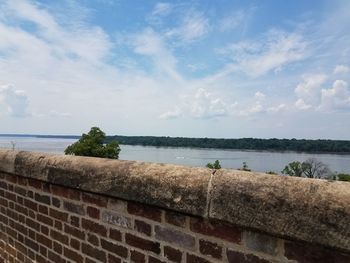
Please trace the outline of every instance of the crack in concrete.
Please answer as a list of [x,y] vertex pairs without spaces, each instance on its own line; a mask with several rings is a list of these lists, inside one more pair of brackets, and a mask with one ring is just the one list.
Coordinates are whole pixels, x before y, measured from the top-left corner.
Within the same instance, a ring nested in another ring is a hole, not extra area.
[[208,182],[207,190],[206,203],[205,214],[205,218],[209,218],[210,214],[211,204],[211,197],[212,185],[212,181],[215,174],[217,170],[214,170],[211,174],[210,178]]

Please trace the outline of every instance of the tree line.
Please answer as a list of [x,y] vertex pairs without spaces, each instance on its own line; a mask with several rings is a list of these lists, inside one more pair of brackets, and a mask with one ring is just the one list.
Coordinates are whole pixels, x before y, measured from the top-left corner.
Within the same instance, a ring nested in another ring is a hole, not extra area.
[[165,147],[181,147],[204,148],[231,149],[250,150],[282,151],[310,152],[317,153],[315,152],[324,153],[350,153],[350,141],[340,140],[317,140],[295,139],[263,139],[251,138],[229,139],[203,138],[168,137],[144,136],[123,136],[118,135],[114,136],[106,136],[106,142],[117,140],[120,144]]
[[[281,172],[284,175],[290,176],[301,177],[316,179],[323,179],[345,181],[350,181],[350,174],[332,172],[327,165],[320,161],[315,158],[310,158],[302,162],[298,161],[294,161],[286,165]],[[217,160],[213,163],[209,163],[205,166],[208,168],[215,169],[221,169],[221,165],[219,160]],[[243,162],[242,167],[238,170],[248,171],[252,171],[248,166],[247,162]],[[271,174],[278,175],[278,173],[271,171],[267,171],[266,174]]]

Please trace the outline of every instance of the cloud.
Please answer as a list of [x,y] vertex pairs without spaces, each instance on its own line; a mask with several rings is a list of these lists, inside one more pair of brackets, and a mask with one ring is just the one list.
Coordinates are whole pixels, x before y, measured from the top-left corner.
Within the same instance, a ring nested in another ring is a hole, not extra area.
[[168,30],[165,34],[168,38],[174,38],[183,43],[190,43],[194,41],[198,40],[202,38],[209,33],[210,26],[209,23],[209,19],[204,16],[204,14],[197,11],[191,11],[186,14],[182,20],[181,24],[177,27]]
[[152,16],[164,16],[168,15],[171,11],[173,6],[171,5],[173,4],[162,2],[160,2],[155,5],[153,10],[152,12]]
[[2,85],[4,86],[0,86],[0,106],[2,103],[5,109],[5,113],[13,117],[20,118],[22,118],[27,117],[31,115],[28,110],[29,102],[28,98],[26,94],[23,90],[19,90],[17,89],[12,85]]
[[174,110],[168,111],[164,113],[159,116],[160,119],[175,119],[181,116],[182,116],[182,112],[180,108],[176,107]]
[[223,32],[230,31],[237,28],[238,26],[242,24],[245,18],[246,14],[242,11],[237,11],[232,14],[223,18],[219,21],[219,30]]
[[281,70],[281,68],[293,62],[303,60],[307,55],[306,51],[307,43],[299,33],[288,33],[277,30],[271,30],[271,31],[258,40],[252,41],[243,41],[230,45],[225,48],[218,51],[222,55],[228,56],[232,59],[234,67],[232,67],[234,71],[242,71],[249,76],[258,77],[275,70]]
[[[319,93],[321,89],[321,85],[325,83],[327,76],[323,74],[306,74],[302,76],[303,81],[298,84],[294,91],[298,98],[301,98],[303,102],[316,103],[318,103],[317,102],[319,98]],[[299,103],[301,107],[303,105],[301,101]]]
[[337,65],[334,70],[333,73],[336,74],[345,74],[350,72],[350,68],[348,66],[342,65]]
[[321,103],[319,107],[320,110],[330,112],[330,111],[345,110],[350,109],[350,92],[348,88],[348,84],[346,81],[342,80],[335,80],[332,86],[332,88],[328,89],[322,89],[321,92]]
[[148,28],[138,34],[132,36],[132,44],[134,48],[134,52],[142,55],[149,56],[153,61],[158,70],[165,73],[174,80],[181,81],[181,77],[178,73],[176,69],[177,60],[173,55],[167,48],[165,43],[161,35],[156,33],[152,28]]
[[259,91],[254,94],[254,98],[258,101],[261,101],[265,99],[266,95],[263,93]]
[[230,112],[230,107],[234,106],[234,103],[230,105],[224,102],[221,98],[217,97],[210,92],[202,88],[198,88],[194,95],[188,96],[184,96],[181,103],[181,107],[176,107],[174,110],[168,111],[160,115],[160,118],[167,119],[177,118],[181,116],[188,116],[193,118],[202,119],[209,119],[223,117],[227,116]]
[[299,110],[307,110],[312,108],[312,105],[306,104],[304,100],[302,99],[298,99],[295,103],[295,107]]

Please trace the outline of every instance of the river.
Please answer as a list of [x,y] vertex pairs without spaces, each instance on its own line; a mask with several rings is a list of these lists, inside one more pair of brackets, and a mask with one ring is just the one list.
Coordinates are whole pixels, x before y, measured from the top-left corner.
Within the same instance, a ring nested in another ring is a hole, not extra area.
[[[122,160],[134,160],[151,162],[181,164],[182,165],[203,167],[209,162],[213,162],[218,159],[223,168],[240,168],[243,162],[247,162],[248,166],[253,170],[262,172],[273,171],[280,173],[285,165],[293,161],[304,161],[309,158],[314,158],[328,165],[332,171],[343,172],[350,173],[350,155],[330,154],[316,154],[289,152],[246,151],[240,150],[205,149],[183,148],[158,147],[142,146],[121,145],[121,151],[119,157]],[[31,137],[4,137],[0,136],[0,148],[4,148],[11,149],[13,141],[16,150],[22,150],[43,152],[59,154],[63,154],[65,148],[77,140],[71,139],[41,138]]]

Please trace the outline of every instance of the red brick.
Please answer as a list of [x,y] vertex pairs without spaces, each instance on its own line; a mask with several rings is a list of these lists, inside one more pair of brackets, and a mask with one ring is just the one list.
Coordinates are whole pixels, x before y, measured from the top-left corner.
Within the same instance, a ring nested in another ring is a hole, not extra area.
[[59,254],[62,254],[63,250],[63,248],[61,244],[57,242],[54,241],[53,244],[53,250]]
[[42,188],[42,182],[37,180],[32,179],[28,179],[28,185],[34,188],[41,190]]
[[121,259],[110,254],[108,256],[108,263],[121,263],[122,262]]
[[163,261],[151,256],[149,256],[148,261],[148,263],[165,263],[167,262]]
[[31,228],[39,232],[40,232],[40,224],[34,221],[29,218],[26,218],[26,225]]
[[201,257],[195,255],[189,254],[187,254],[187,256],[186,263],[209,263],[211,262]]
[[182,253],[181,251],[174,248],[168,246],[164,246],[164,256],[171,261],[175,262],[180,263],[182,259]]
[[73,262],[82,263],[83,263],[84,260],[82,256],[78,253],[72,250],[65,247],[64,250],[64,256],[73,261]]
[[137,251],[133,250],[131,250],[130,253],[130,258],[131,262],[139,263],[143,263],[146,262],[145,255]]
[[128,233],[125,234],[125,239],[127,244],[140,249],[150,251],[156,253],[154,254],[159,254],[160,252],[160,244],[157,242],[155,242],[138,237]]
[[80,218],[72,215],[70,215],[70,223],[71,225],[79,228],[80,226]]
[[43,205],[39,205],[39,211],[38,209],[39,213],[43,214],[48,215],[48,207]]
[[28,183],[26,178],[22,177],[18,177],[17,180],[19,182],[16,182],[20,185],[26,186]]
[[50,216],[58,220],[62,221],[67,222],[68,218],[68,213],[59,211],[55,209],[50,208],[49,213]]
[[65,224],[64,227],[64,232],[75,237],[80,239],[83,240],[85,239],[85,233],[77,228],[69,226],[70,225]]
[[42,256],[38,254],[36,254],[36,262],[39,263],[47,263],[47,260]]
[[128,254],[128,249],[120,245],[115,244],[103,239],[101,239],[101,247],[106,250],[118,256],[125,258],[127,258]]
[[63,203],[63,207],[66,211],[80,215],[85,215],[85,210],[83,205],[77,204],[70,202],[68,202],[64,201]]
[[68,237],[65,235],[64,235],[57,231],[51,229],[50,232],[50,237],[57,241],[66,245],[68,245]]
[[230,242],[236,243],[240,243],[242,238],[241,239],[242,234],[240,229],[227,223],[218,221],[209,221],[196,218],[191,218],[191,220],[190,227],[191,231],[199,233],[204,235],[211,236],[226,240]]
[[40,222],[49,226],[53,226],[53,220],[49,217],[39,214],[37,214],[37,220]]
[[71,247],[77,250],[80,250],[80,241],[76,239],[72,238],[70,238],[70,247]]
[[2,181],[0,181],[0,188],[7,190],[8,188],[8,184],[6,182]]
[[54,197],[52,197],[52,205],[58,208],[60,207],[61,202],[58,198]]
[[176,213],[177,212],[166,211],[165,216],[165,221],[170,224],[181,227],[185,227],[186,225],[186,216]]
[[16,199],[16,195],[14,193],[10,192],[5,192],[5,198],[14,202],[18,201]]
[[55,220],[54,224],[54,228],[58,229],[56,230],[62,231],[63,227],[63,225],[61,221],[59,221]]
[[87,241],[93,245],[95,246],[99,246],[99,240],[98,236],[91,233],[88,233]]
[[344,263],[350,263],[350,254],[346,255],[341,253],[334,250],[327,249],[319,246],[309,245],[303,243],[293,242],[289,242],[285,241],[285,255],[289,260],[294,260],[301,263],[325,263],[329,262]]
[[55,195],[56,195],[70,199],[75,200],[80,200],[80,192],[69,188],[56,185],[51,185],[51,192]]
[[52,262],[59,263],[65,263],[66,261],[59,255],[50,251],[48,251],[48,257]]
[[5,175],[6,180],[12,183],[16,184],[17,182],[17,176],[9,175]]
[[107,234],[107,230],[105,226],[99,224],[87,219],[83,218],[82,219],[82,227],[87,230],[98,234],[102,236],[106,236]]
[[38,233],[36,233],[36,241],[45,246],[51,249],[52,247],[52,240],[45,236]]
[[148,236],[152,235],[151,234],[151,225],[143,221],[137,220],[135,220],[134,225],[134,229],[140,233],[144,234]]
[[26,246],[34,251],[38,251],[39,247],[39,246],[36,242],[32,240],[27,237],[25,237],[24,243]]
[[221,259],[222,257],[222,247],[215,243],[210,242],[205,240],[199,240],[199,243],[200,253],[204,255],[208,255],[213,257],[214,258]]
[[47,236],[49,233],[49,228],[43,225],[41,225],[40,228],[40,232],[45,235]]
[[192,236],[180,231],[165,227],[160,226],[156,225],[158,226],[155,226],[155,236],[157,240],[161,240],[169,243],[173,243],[176,244],[181,247],[188,249],[194,249],[195,245],[195,238]]
[[103,261],[101,262],[106,262],[107,257],[105,252],[98,249],[87,244],[83,243],[82,246],[82,252],[87,255],[98,260]]
[[104,197],[92,194],[86,193],[82,193],[82,200],[86,203],[94,204],[95,205],[101,207],[107,207],[107,201],[108,199]]
[[26,189],[21,187],[15,186],[14,188],[14,192],[15,192],[20,195],[26,197],[27,195],[27,191]]
[[228,249],[227,251],[227,255],[228,261],[230,263],[269,263],[270,261],[260,258],[252,254],[246,254]]
[[35,200],[38,202],[45,204],[50,205],[51,203],[50,197],[46,195],[41,195],[37,193],[35,193]]
[[255,232],[249,231],[245,231],[243,235],[245,245],[252,251],[256,251],[272,255],[276,255],[278,253],[277,244],[277,238],[263,234]]
[[114,229],[110,229],[109,238],[113,239],[117,241],[121,241],[122,239],[122,235],[120,231]]
[[131,202],[128,202],[128,206],[127,207],[128,213],[138,216],[143,217],[156,221],[160,222],[161,220],[161,210],[156,208],[139,204]]
[[100,211],[99,209],[94,207],[88,206],[87,209],[87,215],[92,218],[97,219],[101,218],[100,217]]

